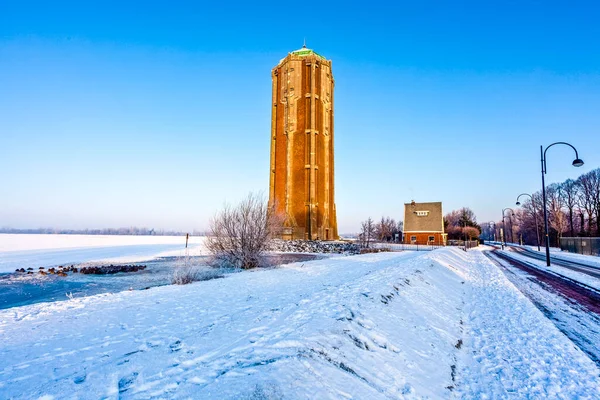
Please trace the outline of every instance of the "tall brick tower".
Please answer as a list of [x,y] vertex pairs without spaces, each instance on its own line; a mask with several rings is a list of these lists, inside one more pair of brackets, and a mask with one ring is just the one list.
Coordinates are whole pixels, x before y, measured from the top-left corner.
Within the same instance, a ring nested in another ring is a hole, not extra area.
[[334,81],[331,69],[331,61],[304,46],[300,49],[289,53],[272,71],[272,110],[269,202],[285,219],[282,235],[283,239],[330,240],[338,239],[336,212],[334,197],[334,122],[333,101]]

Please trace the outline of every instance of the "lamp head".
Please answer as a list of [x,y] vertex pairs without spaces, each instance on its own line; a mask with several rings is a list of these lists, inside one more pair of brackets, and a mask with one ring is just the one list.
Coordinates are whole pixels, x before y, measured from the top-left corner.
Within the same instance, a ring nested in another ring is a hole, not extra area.
[[518,206],[521,204],[518,200],[516,203],[517,207]]
[[580,166],[584,165],[584,161],[581,159],[578,158],[573,161],[572,165],[576,167],[582,167]]

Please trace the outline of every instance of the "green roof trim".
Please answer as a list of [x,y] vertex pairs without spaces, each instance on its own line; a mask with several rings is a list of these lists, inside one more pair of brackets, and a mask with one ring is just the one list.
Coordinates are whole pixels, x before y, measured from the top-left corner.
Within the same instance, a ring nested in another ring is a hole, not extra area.
[[291,52],[291,54],[300,56],[304,56],[315,55],[323,59],[324,60],[326,60],[327,59],[323,56],[315,52],[314,50],[305,48],[300,48],[302,49],[296,50]]

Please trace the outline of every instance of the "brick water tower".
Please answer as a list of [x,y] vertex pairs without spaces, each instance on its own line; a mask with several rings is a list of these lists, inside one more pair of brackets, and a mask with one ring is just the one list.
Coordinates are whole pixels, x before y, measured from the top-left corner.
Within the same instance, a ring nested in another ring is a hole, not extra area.
[[284,219],[284,227],[281,234],[284,239],[323,240],[338,240],[336,212],[334,197],[334,84],[330,61],[304,46],[300,49],[287,54],[272,71],[272,105],[270,175],[269,202]]

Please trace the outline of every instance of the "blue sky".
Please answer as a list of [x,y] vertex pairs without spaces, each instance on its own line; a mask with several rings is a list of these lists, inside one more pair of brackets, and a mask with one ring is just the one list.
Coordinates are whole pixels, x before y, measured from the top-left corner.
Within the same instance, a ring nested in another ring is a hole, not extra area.
[[305,37],[308,47],[333,60],[335,91],[336,197],[340,233],[358,231],[360,220],[384,215],[402,219],[404,201],[443,201],[445,213],[464,206],[473,208],[480,222],[500,219],[501,208],[512,207],[518,193],[540,190],[539,146],[562,140],[575,144],[586,164],[578,169],[571,167],[572,151],[564,145],[549,149],[547,182],[560,182],[600,166],[600,52],[598,48],[600,7],[593,2],[504,1],[500,2],[319,2],[320,15],[282,3],[207,3],[39,2],[3,0],[0,9],[0,226],[82,228],[137,226],[182,230],[205,229],[211,216],[226,202],[236,202],[251,191],[268,190],[271,68],[290,51],[300,48]]

